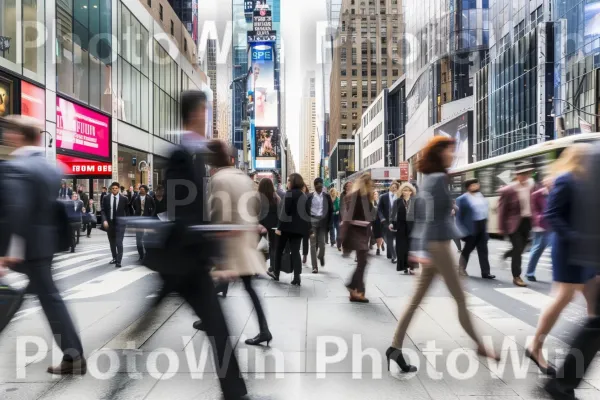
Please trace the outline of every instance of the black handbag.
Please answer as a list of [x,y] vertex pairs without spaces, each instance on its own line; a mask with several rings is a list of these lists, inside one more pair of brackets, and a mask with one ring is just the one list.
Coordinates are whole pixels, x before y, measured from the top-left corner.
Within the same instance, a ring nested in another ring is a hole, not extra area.
[[24,291],[17,290],[1,282],[0,283],[0,333],[5,328],[22,305],[24,298]]

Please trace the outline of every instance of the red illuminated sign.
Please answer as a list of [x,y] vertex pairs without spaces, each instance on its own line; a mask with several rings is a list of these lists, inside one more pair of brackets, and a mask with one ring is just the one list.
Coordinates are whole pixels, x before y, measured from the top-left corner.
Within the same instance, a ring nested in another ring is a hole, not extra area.
[[407,162],[401,162],[399,163],[400,171],[400,180],[403,181],[408,181],[409,179],[409,163]]
[[101,162],[79,158],[67,156],[60,154],[57,155],[57,159],[63,168],[63,173],[66,175],[82,175],[105,176],[112,176],[112,164],[107,162]]

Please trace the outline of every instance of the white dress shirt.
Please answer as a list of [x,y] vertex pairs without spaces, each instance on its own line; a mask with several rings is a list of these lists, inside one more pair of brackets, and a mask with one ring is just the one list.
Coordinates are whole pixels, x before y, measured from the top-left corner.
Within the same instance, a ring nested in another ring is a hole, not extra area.
[[515,190],[516,190],[519,198],[521,214],[522,217],[532,217],[531,206],[531,185],[528,181],[525,185],[523,185],[517,182],[515,186]]
[[[119,200],[119,196],[118,194],[116,195],[111,194],[111,201],[110,206],[111,220],[114,220],[115,216],[113,215],[114,211],[114,209],[118,209]],[[113,203],[116,201],[116,204]]]
[[138,196],[140,197],[141,211],[141,215],[144,215],[145,207],[145,197],[147,196]]
[[323,190],[320,194],[316,192],[313,193],[313,196],[311,204],[311,215],[317,217],[322,217],[323,215],[323,208],[324,194]]

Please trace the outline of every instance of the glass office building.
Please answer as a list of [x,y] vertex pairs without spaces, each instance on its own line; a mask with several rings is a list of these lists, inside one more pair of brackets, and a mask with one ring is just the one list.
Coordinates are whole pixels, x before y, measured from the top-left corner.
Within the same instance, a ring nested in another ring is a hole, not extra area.
[[594,114],[599,114],[598,103],[598,69],[600,65],[600,0],[553,0],[555,38],[554,47],[556,61],[554,67],[553,115],[560,117],[556,121],[556,132],[558,136],[569,135],[581,132],[581,122],[584,121],[592,125],[592,130],[597,132],[600,121]]

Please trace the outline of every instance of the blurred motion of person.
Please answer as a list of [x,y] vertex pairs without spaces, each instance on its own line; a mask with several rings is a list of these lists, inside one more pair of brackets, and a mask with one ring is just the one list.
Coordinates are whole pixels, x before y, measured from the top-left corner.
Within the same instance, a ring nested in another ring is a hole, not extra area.
[[127,197],[119,194],[119,182],[113,182],[110,187],[111,193],[105,197],[102,209],[102,225],[108,236],[111,253],[113,258],[109,264],[115,264],[115,268],[120,268],[123,255],[123,240],[125,232],[125,224],[121,219],[128,215],[129,206]]
[[75,253],[75,248],[79,243],[81,232],[83,215],[84,211],[83,210],[84,206],[83,202],[79,198],[78,193],[74,192],[72,195],[72,206],[67,208],[70,222],[71,222],[72,232],[72,238],[71,253]]
[[415,367],[407,363],[402,352],[404,338],[415,312],[423,300],[437,275],[441,275],[444,279],[445,284],[457,304],[459,322],[471,339],[477,343],[477,354],[490,358],[499,359],[492,350],[487,349],[476,332],[466,305],[466,300],[451,247],[452,240],[460,235],[451,213],[453,202],[448,189],[448,176],[447,171],[454,159],[455,143],[453,139],[435,135],[422,151],[417,168],[424,176],[419,195],[424,204],[418,207],[415,219],[415,226],[412,233],[411,250],[408,261],[420,263],[422,267],[421,275],[417,279],[414,293],[398,323],[391,347],[386,352],[387,360],[396,362],[403,372],[417,371]]
[[[453,202],[453,206],[451,212],[451,214],[454,219],[455,223],[458,223],[457,216],[458,210],[459,212],[458,207],[455,200]],[[453,239],[458,251],[459,254],[463,251],[462,246],[461,238],[456,237],[458,238]]]
[[504,187],[499,190],[498,213],[499,229],[500,235],[508,234],[513,248],[509,250],[503,255],[504,259],[511,257],[511,268],[513,276],[513,282],[516,286],[523,287],[528,286],[521,278],[522,269],[521,265],[522,261],[522,253],[524,252],[532,227],[532,215],[531,196],[534,191],[535,186],[530,178],[534,169],[530,164],[522,163],[517,166],[515,173],[516,175],[516,181]]
[[552,239],[552,266],[555,296],[551,303],[541,314],[534,339],[526,352],[527,356],[537,365],[542,373],[551,376],[556,376],[556,369],[545,360],[542,351],[545,340],[563,310],[572,300],[576,292],[582,292],[586,299],[588,307],[588,315],[593,317],[596,311],[595,296],[594,292],[596,271],[592,268],[572,263],[570,253],[573,249],[573,242],[577,241],[579,235],[576,230],[573,217],[578,211],[574,208],[577,203],[574,197],[578,194],[577,187],[585,177],[585,169],[589,148],[588,144],[576,144],[564,150],[560,157],[551,167],[553,182],[549,195],[545,215],[546,221],[553,232]]
[[218,299],[214,282],[210,272],[213,258],[220,254],[220,241],[204,234],[191,231],[190,227],[209,224],[208,199],[207,142],[205,135],[207,106],[207,95],[200,91],[186,91],[181,94],[181,118],[183,129],[181,136],[181,145],[173,152],[168,160],[165,177],[166,194],[168,198],[168,219],[172,221],[175,228],[167,243],[166,251],[169,259],[177,260],[176,264],[160,273],[164,283],[159,302],[171,291],[177,291],[192,308],[201,321],[207,337],[210,341],[221,389],[225,400],[242,399],[247,393],[246,385],[241,374],[227,324]]
[[369,301],[365,296],[366,289],[364,279],[369,248],[370,230],[370,226],[375,217],[376,210],[373,206],[373,184],[370,174],[367,173],[360,176],[354,184],[351,192],[345,196],[343,208],[344,206],[345,211],[343,215],[342,231],[343,249],[345,255],[355,250],[357,259],[357,265],[347,288],[350,294],[349,298],[351,302],[369,303]]
[[459,265],[459,273],[462,277],[468,275],[466,271],[470,255],[473,250],[477,249],[482,278],[487,279],[496,279],[491,273],[489,261],[487,224],[489,211],[488,201],[480,192],[480,187],[478,179],[471,179],[464,182],[464,186],[467,192],[456,199],[456,205],[458,210],[456,214],[456,223],[460,230],[464,235],[465,245],[461,253]]
[[73,191],[69,188],[67,186],[66,182],[62,182],[60,190],[59,188],[58,198],[64,200],[70,200],[72,197]]
[[104,201],[105,196],[108,194],[107,191],[107,187],[102,187],[102,191],[100,197],[100,207],[102,210],[102,206]]
[[415,213],[415,209],[417,201],[415,188],[409,183],[405,182],[400,187],[398,191],[399,195],[398,199],[395,201],[390,219],[390,229],[396,232],[397,271],[412,275],[415,267],[414,263],[410,263],[408,258],[410,247],[410,236],[414,225]]
[[289,245],[290,257],[294,275],[291,285],[301,286],[301,281],[302,263],[300,257],[300,249],[302,241],[310,229],[309,212],[307,208],[307,197],[303,190],[306,186],[301,175],[293,172],[288,178],[288,191],[284,197],[280,212],[276,233],[278,235],[276,253],[275,270],[268,273],[274,280],[278,281],[281,269],[282,258],[287,245]]
[[[600,273],[600,210],[597,203],[600,196],[600,187],[597,180],[600,175],[600,144],[596,144],[590,151],[585,162],[580,170],[583,172],[574,188],[574,192],[570,196],[564,192],[562,197],[552,196],[559,204],[568,200],[572,201],[570,223],[566,230],[559,229],[560,233],[556,229],[557,218],[548,216],[556,222],[550,222],[554,232],[554,241],[563,241],[562,246],[569,244],[570,250],[566,261],[568,265],[575,265],[581,268],[593,268],[597,274]],[[556,400],[575,400],[575,390],[580,384],[600,348],[600,281],[598,277],[590,284],[594,285],[595,299],[591,304],[595,310],[594,315],[590,317],[574,336],[569,353],[565,357],[563,365],[557,372],[556,377],[552,378],[545,386],[546,391]],[[561,186],[566,185],[567,181],[563,178],[562,182],[556,181],[554,190],[559,191]],[[561,213],[560,207],[553,207],[549,207],[549,213]],[[568,243],[564,238],[571,237]],[[557,236],[563,237],[558,240]]]
[[[148,195],[148,187],[142,184],[139,188],[138,195],[134,199],[132,203],[133,211],[133,215],[139,217],[153,217],[155,214],[155,206],[154,199]],[[145,257],[144,240],[145,232],[141,231],[136,231],[136,244],[139,256],[140,262]]]
[[[232,224],[258,227],[258,220],[256,216],[260,201],[254,197],[248,197],[249,193],[254,193],[253,181],[242,171],[233,167],[227,144],[221,141],[212,141],[207,145],[211,153],[208,162],[216,170],[211,179],[210,214],[212,224]],[[268,346],[272,338],[259,297],[253,287],[252,280],[254,276],[266,273],[264,260],[261,254],[257,251],[258,237],[256,231],[246,231],[244,232],[231,232],[222,244],[223,260],[217,263],[217,277],[220,272],[227,277],[240,277],[251,299],[257,316],[260,331],[258,335],[244,342],[249,345],[258,345],[266,341]]]
[[398,182],[394,181],[390,185],[388,193],[381,195],[378,206],[379,217],[382,224],[384,240],[387,245],[387,258],[391,260],[395,265],[397,258],[396,251],[394,243],[396,234],[389,229],[391,213],[397,198],[397,193],[399,186]]
[[[372,225],[372,230],[373,238],[376,242],[377,248],[376,255],[381,255],[381,250],[385,251],[385,247],[383,245],[384,240],[383,239],[383,230],[381,220],[378,212]],[[378,191],[374,191],[374,195],[373,204],[376,210],[378,209],[379,201],[380,196]]]
[[21,116],[9,116],[2,121],[7,123],[4,133],[4,140],[17,149],[12,152],[13,159],[3,163],[0,187],[0,201],[6,214],[3,227],[0,231],[0,248],[8,250],[0,258],[0,273],[7,267],[27,275],[29,280],[28,291],[37,295],[43,311],[46,316],[55,339],[63,354],[62,363],[47,369],[48,373],[60,375],[75,374],[86,374],[87,368],[79,336],[63,300],[53,280],[51,269],[53,256],[58,249],[58,228],[59,224],[56,197],[56,189],[60,181],[59,171],[46,161],[44,148],[38,147],[41,136],[41,128],[37,126],[37,120]]
[[79,200],[81,200],[85,206],[86,205],[87,205],[89,201],[89,197],[87,193],[84,190],[84,189],[82,185],[79,185],[78,188],[77,192],[79,196]]
[[97,212],[95,203],[93,198],[88,200],[88,206],[83,209],[84,217],[84,229],[86,233],[86,237],[89,238],[91,237],[91,232],[92,228],[96,225],[96,212]]
[[533,192],[531,197],[532,219],[533,243],[530,252],[530,256],[526,276],[528,281],[536,282],[535,273],[538,261],[546,248],[548,244],[551,233],[548,224],[544,215],[546,209],[549,192],[553,179],[547,178],[543,182],[543,187]]
[[258,193],[260,200],[260,205],[259,222],[267,231],[267,236],[269,244],[269,254],[270,266],[269,270],[273,272],[275,265],[276,236],[275,232],[278,222],[278,213],[281,200],[275,191],[272,179],[264,178],[260,181],[258,188]]
[[337,242],[337,237],[339,236],[340,222],[340,201],[339,194],[335,188],[330,188],[329,193],[333,203],[332,226],[330,230],[330,241],[331,247],[335,247]]
[[[306,231],[303,237],[302,244],[302,264],[306,264],[307,263],[307,259],[309,252],[310,246],[309,248],[310,240],[310,230]],[[305,184],[302,190],[305,195],[307,199],[310,194],[309,187]]]
[[327,192],[323,190],[323,179],[318,177],[313,181],[314,191],[308,197],[308,204],[307,206],[310,211],[311,222],[310,233],[310,247],[312,270],[313,273],[318,273],[317,259],[319,260],[321,267],[325,267],[325,241],[327,233],[331,226],[333,219],[333,201]]
[[155,207],[155,211],[154,213],[156,217],[160,214],[167,212],[167,205],[166,198],[164,195],[164,188],[162,185],[158,185],[156,189],[154,199]]

